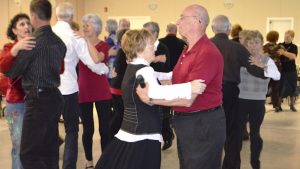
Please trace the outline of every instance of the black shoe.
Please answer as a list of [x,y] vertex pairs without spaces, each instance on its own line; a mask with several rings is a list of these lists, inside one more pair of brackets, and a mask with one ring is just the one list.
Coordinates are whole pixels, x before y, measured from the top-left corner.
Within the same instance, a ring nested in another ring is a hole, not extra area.
[[164,141],[164,146],[163,144],[162,150],[166,150],[172,146],[172,142],[174,141],[171,140],[167,140],[169,141]]
[[275,107],[275,112],[279,112],[283,111],[281,107]]
[[296,108],[294,106],[290,106],[290,108],[293,112],[297,112]]

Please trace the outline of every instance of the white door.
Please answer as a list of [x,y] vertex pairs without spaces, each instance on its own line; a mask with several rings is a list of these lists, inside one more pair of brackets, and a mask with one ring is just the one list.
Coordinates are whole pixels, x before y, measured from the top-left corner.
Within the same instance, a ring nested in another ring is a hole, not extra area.
[[279,38],[278,42],[283,42],[284,40],[284,35],[285,31],[289,30],[294,28],[294,18],[290,17],[268,17],[267,20],[267,33],[272,30],[279,32]]

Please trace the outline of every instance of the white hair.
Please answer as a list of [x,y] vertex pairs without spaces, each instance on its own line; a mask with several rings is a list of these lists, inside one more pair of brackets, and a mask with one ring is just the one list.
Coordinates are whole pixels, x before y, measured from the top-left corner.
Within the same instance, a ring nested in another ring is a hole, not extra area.
[[74,10],[72,4],[68,2],[62,2],[64,3],[60,3],[56,8],[56,15],[59,20],[62,20],[67,22],[71,22],[73,18]]

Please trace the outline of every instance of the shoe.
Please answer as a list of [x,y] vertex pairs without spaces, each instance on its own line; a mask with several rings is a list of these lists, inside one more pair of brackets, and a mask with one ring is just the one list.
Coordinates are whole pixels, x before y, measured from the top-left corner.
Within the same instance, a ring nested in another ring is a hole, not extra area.
[[296,108],[294,106],[290,106],[290,108],[293,112],[297,112]]
[[281,107],[275,107],[275,112],[279,112],[283,111]]
[[162,148],[163,151],[166,150],[172,146],[173,141],[171,140],[166,140],[168,141],[164,141],[164,144]]

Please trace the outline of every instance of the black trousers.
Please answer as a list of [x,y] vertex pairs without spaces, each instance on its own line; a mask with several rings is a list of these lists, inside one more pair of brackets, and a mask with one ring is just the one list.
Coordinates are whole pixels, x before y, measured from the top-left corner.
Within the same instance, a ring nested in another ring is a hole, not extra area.
[[98,117],[99,125],[99,131],[101,138],[101,147],[103,152],[104,150],[111,140],[110,129],[109,125],[111,116],[111,100],[103,100],[101,101],[81,103],[80,102],[81,116],[83,127],[83,132],[82,136],[83,148],[84,146],[86,160],[90,161],[93,160],[92,151],[93,139],[94,129],[93,108],[93,103],[95,103],[96,108]]
[[111,130],[111,136],[112,136],[116,135],[120,128],[123,120],[124,108],[123,100],[121,95],[117,95],[113,94],[112,95],[113,112],[112,114],[110,126]]
[[223,83],[222,87],[223,97],[223,106],[226,118],[226,139],[224,147],[225,154],[224,156],[222,168],[225,169],[235,169],[239,168],[240,159],[239,156],[238,135],[239,137],[238,125],[240,124],[238,116],[238,101],[239,89],[237,85],[237,83]]
[[173,130],[172,130],[170,122],[171,120],[171,108],[169,107],[164,106],[160,106],[160,108],[162,112],[163,117],[162,122],[162,132],[163,140],[165,141],[169,141],[173,140],[174,136]]
[[75,169],[76,167],[78,152],[78,141],[79,121],[79,114],[80,110],[78,100],[78,92],[68,95],[63,95],[64,101],[64,107],[63,114],[65,130],[66,135],[65,138],[65,143],[63,159],[63,164],[62,168],[65,169]]
[[274,108],[277,107],[278,107],[281,105],[280,101],[281,103],[280,96],[280,81],[275,81],[271,79],[270,78],[271,92],[271,100]]
[[63,99],[61,94],[59,90],[55,89],[39,91],[38,89],[33,89],[29,90],[25,90],[26,94],[25,101],[25,113],[22,132],[21,145],[20,156],[22,164],[25,169],[58,169],[59,167],[58,163],[59,157],[58,134],[58,122],[62,111],[63,105]]
[[259,161],[261,150],[262,152],[263,145],[263,141],[260,135],[260,128],[264,118],[265,112],[265,100],[255,100],[239,99],[239,110],[238,108],[239,116],[240,120],[239,121],[240,123],[238,129],[239,127],[239,140],[238,144],[240,149],[238,150],[241,151],[242,147],[243,127],[249,119],[250,129],[250,140],[251,146],[250,144],[251,155],[250,162],[253,169],[260,169],[260,159]]
[[177,144],[178,154],[180,165],[180,169],[221,169],[222,151],[225,140],[225,116],[224,112],[222,108],[219,108],[209,112],[183,113],[189,115],[176,115],[176,111],[173,117],[173,124],[175,132],[177,136]]

